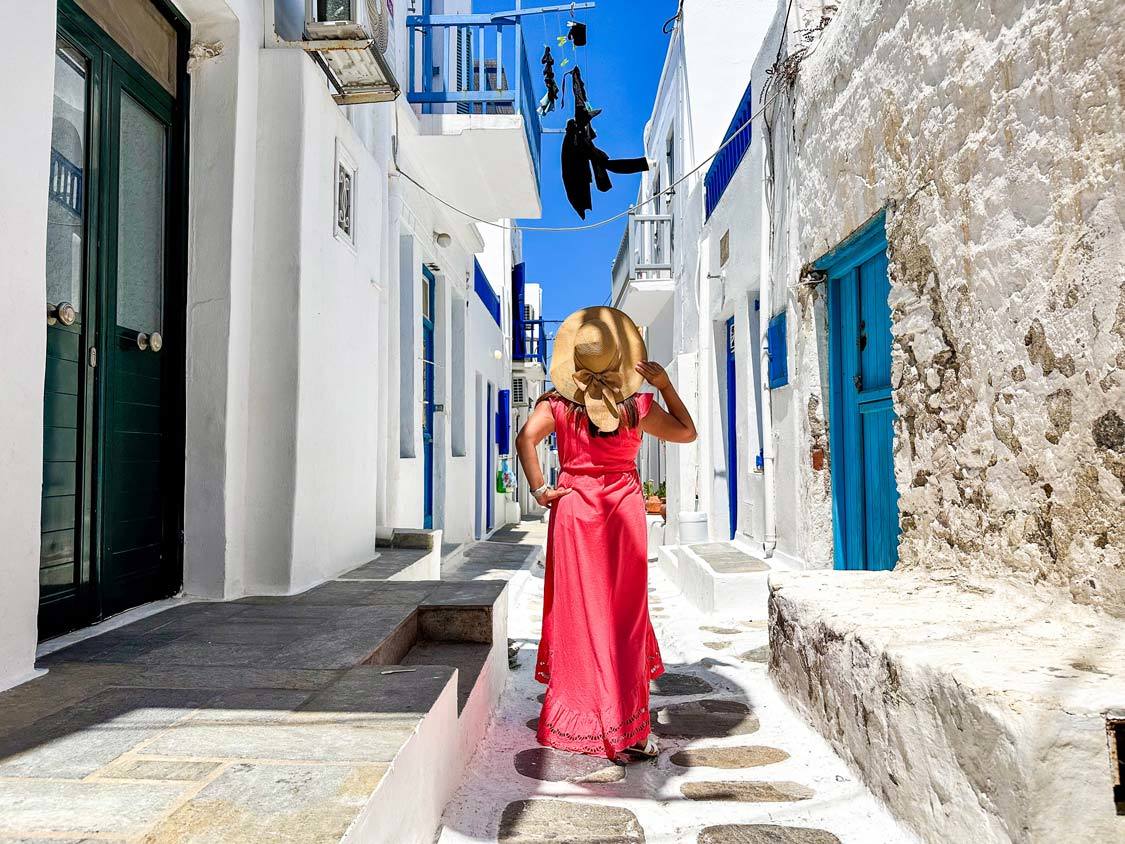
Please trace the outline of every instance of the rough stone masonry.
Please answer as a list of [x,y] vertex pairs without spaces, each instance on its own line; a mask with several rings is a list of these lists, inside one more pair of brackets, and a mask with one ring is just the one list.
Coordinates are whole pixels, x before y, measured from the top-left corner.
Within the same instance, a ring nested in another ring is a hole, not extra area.
[[[795,233],[800,266],[818,258],[881,209],[887,206],[893,331],[893,388],[897,421],[895,463],[901,519],[900,566],[1006,576],[1065,589],[1074,600],[1125,616],[1125,230],[1123,226],[1122,84],[1125,79],[1125,36],[1114,0],[1059,1],[889,0],[842,4],[793,86]],[[827,393],[814,378],[802,387],[810,399]],[[826,495],[809,506],[831,506]],[[788,295],[798,298],[795,277]]]

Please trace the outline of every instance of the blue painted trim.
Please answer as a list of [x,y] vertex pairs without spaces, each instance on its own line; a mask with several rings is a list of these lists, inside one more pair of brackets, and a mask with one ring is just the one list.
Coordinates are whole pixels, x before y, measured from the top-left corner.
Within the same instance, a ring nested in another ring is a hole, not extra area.
[[770,319],[767,330],[767,351],[769,360],[768,375],[768,385],[771,390],[777,388],[788,385],[786,312],[782,311]]
[[[872,347],[859,343],[866,307],[869,318],[875,302],[861,303],[862,284],[877,280],[872,273],[886,273],[886,249],[885,212],[881,211],[840,244],[812,264],[827,274],[829,361],[829,430],[831,453],[834,564],[837,569],[893,567],[895,560],[872,560],[872,547],[886,549],[888,495],[898,499],[892,471],[880,457],[893,447],[893,431],[879,421],[879,414],[893,413],[892,387],[884,385],[862,389],[863,356],[872,354]],[[883,260],[872,263],[882,252]]]
[[[434,501],[434,454],[435,386],[435,336],[434,321],[423,314],[422,321],[423,353],[423,497],[423,529],[433,529]],[[435,307],[436,280],[434,274],[423,265],[422,272],[432,315]]]
[[721,199],[750,146],[753,126],[747,125],[741,131],[737,131],[749,121],[753,113],[752,84],[748,83],[723,138],[723,142],[732,141],[716,155],[711,164],[704,179],[705,191],[705,219],[709,218]]
[[887,246],[885,227],[886,210],[882,209],[839,244],[812,264],[815,269],[825,271],[830,277],[841,269],[856,266],[879,252],[886,252]]
[[511,440],[511,392],[507,389],[500,389],[497,393],[496,436],[496,445],[500,454],[508,456],[511,452],[510,444]]
[[737,529],[738,507],[738,459],[737,436],[737,375],[734,345],[735,321],[732,316],[726,324],[727,362],[726,360],[727,396],[727,477],[730,538],[734,538]]
[[474,289],[478,297],[492,317],[498,327],[502,326],[500,299],[495,292],[478,261],[474,258]]

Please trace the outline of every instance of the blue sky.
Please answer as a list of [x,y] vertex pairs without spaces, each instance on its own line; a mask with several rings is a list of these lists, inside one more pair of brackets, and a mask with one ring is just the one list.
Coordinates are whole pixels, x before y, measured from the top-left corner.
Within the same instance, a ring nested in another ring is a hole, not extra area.
[[[596,0],[596,8],[575,13],[588,26],[589,42],[585,48],[558,48],[554,36],[564,34],[567,14],[557,13],[525,17],[524,34],[539,96],[543,93],[539,62],[546,35],[556,59],[556,77],[573,66],[575,51],[592,105],[605,109],[594,122],[599,147],[613,157],[643,156],[643,129],[648,119],[668,43],[660,27],[676,11],[677,0]],[[524,252],[528,281],[544,285],[544,317],[559,320],[580,307],[604,303],[610,288],[610,271],[624,228],[623,219],[596,230],[577,233],[524,233]],[[542,194],[543,218],[521,222],[531,225],[577,225],[583,222],[568,204],[561,180],[560,161],[562,135],[543,135]],[[640,177],[611,175],[614,190],[604,194],[594,191],[593,210],[587,214],[587,222],[602,220],[619,212],[635,200]],[[544,127],[564,128],[573,106],[568,85],[566,109],[554,111],[544,119]],[[474,11],[479,13],[512,9],[514,0],[474,0]],[[543,0],[526,0],[524,8],[556,4]],[[560,68],[562,57],[571,57],[571,64]]]

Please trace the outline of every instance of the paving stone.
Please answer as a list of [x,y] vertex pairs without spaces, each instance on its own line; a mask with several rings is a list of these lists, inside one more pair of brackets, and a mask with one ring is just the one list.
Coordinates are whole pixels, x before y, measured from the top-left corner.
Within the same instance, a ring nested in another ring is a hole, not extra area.
[[714,691],[714,687],[702,678],[687,674],[672,673],[668,672],[650,683],[650,694],[661,696],[688,695],[707,693]]
[[175,803],[190,785],[183,783],[62,782],[50,780],[0,781],[0,835],[37,837],[42,834],[63,833],[80,838],[84,834],[100,833],[110,836],[132,837],[142,833]]
[[145,749],[150,755],[170,757],[215,757],[244,760],[251,759],[336,762],[343,763],[390,762],[417,726],[419,718],[386,715],[374,723],[356,725],[334,717],[322,717],[314,723],[233,724],[198,722],[192,721],[165,732]]
[[737,746],[730,747],[691,748],[679,751],[671,756],[671,762],[678,766],[687,768],[704,767],[735,769],[755,767],[779,763],[789,758],[789,754],[783,750],[766,746]]
[[525,725],[527,728],[536,733],[538,729],[539,718],[535,717],[527,721]]
[[739,659],[745,661],[761,663],[768,663],[770,656],[770,649],[768,644],[760,647],[747,651],[739,655]]
[[6,732],[0,739],[0,777],[81,778],[94,772],[141,742],[154,737],[208,701],[214,694],[209,691],[130,689],[111,689],[37,721],[23,729]]
[[514,765],[517,771],[524,776],[546,782],[599,783],[612,783],[624,780],[626,775],[625,767],[592,756],[565,752],[549,748],[541,747],[521,751],[514,757]]
[[714,650],[722,650],[730,647],[731,643],[728,641],[725,642],[721,641],[716,641],[714,642],[704,642],[703,645],[708,648]]
[[563,800],[533,799],[509,803],[502,813],[497,841],[506,844],[594,844],[643,844],[645,838],[643,830],[634,813],[624,808]]
[[811,798],[814,793],[811,789],[798,783],[785,781],[770,782],[758,781],[733,781],[729,782],[705,781],[703,782],[688,782],[681,785],[681,792],[687,799],[707,801],[727,801],[753,803],[765,803],[799,801]]
[[741,629],[716,626],[701,626],[699,630],[720,635],[737,635],[743,632]]
[[382,766],[237,764],[230,767],[192,799],[161,823],[145,840],[146,844],[209,844],[220,841],[230,844],[259,844],[263,842],[335,842],[340,840],[378,786],[388,767]]
[[705,560],[712,569],[718,573],[730,574],[762,572],[771,570],[768,564],[729,545],[721,543],[704,543],[689,546],[692,551]]
[[492,608],[507,587],[506,581],[490,580],[492,581],[444,582],[423,601],[419,603],[421,607],[443,606],[476,607]]
[[491,646],[487,644],[456,642],[419,642],[400,660],[404,666],[447,666],[457,669],[458,713],[462,711],[487,661],[491,651]]
[[690,738],[715,738],[754,733],[759,727],[759,722],[747,705],[740,702],[720,699],[694,701],[670,705],[654,710],[652,717],[653,730],[658,736]]
[[213,761],[167,760],[156,760],[140,758],[135,758],[111,766],[98,772],[98,778],[109,779],[157,780],[166,781],[198,781],[204,779],[223,763]]
[[840,839],[831,833],[819,829],[772,825],[721,825],[704,828],[698,838],[698,844],[841,844]]

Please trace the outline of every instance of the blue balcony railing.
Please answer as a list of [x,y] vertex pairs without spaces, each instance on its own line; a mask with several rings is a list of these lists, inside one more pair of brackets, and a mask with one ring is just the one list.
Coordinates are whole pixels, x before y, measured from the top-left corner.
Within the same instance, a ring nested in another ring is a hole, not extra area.
[[513,361],[521,363],[537,363],[546,369],[548,356],[547,351],[548,341],[544,321],[539,319],[525,320],[520,319],[513,327]]
[[533,79],[524,46],[523,29],[518,20],[479,15],[413,15],[406,18],[409,43],[409,75],[406,95],[408,102],[421,106],[422,113],[481,114],[521,114],[537,180],[540,173],[542,127],[537,110],[537,99]]
[[747,124],[753,113],[753,103],[751,95],[751,85],[748,84],[723,139],[732,141],[718,153],[712,162],[704,179],[705,189],[705,218],[709,218],[717,206],[751,143],[751,127]]

